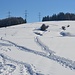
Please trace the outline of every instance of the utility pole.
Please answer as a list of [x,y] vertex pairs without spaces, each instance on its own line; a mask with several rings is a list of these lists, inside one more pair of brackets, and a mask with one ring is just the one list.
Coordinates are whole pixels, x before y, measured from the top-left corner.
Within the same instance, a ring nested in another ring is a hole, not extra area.
[[11,14],[10,10],[8,13],[8,18],[12,17],[11,16],[10,14]]
[[25,19],[27,22],[27,10],[25,10]]
[[39,11],[39,23],[41,20],[41,13]]

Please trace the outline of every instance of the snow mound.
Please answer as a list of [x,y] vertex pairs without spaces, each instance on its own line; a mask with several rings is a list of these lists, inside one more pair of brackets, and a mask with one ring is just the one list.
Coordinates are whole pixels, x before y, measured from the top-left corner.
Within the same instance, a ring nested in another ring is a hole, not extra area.
[[59,33],[63,36],[75,36],[75,35],[74,35],[69,32],[63,32],[63,31]]

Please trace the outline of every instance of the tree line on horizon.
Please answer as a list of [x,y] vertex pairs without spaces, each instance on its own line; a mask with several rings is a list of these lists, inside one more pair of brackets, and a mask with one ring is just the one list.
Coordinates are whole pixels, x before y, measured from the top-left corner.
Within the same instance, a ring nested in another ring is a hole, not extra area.
[[51,16],[48,15],[48,16],[43,17],[42,21],[57,21],[70,20],[75,20],[75,14],[73,13],[65,13],[61,12],[57,14],[54,14]]
[[27,23],[26,18],[25,20],[21,17],[8,17],[10,18],[1,19],[0,22],[0,27],[4,27],[16,25],[20,24]]

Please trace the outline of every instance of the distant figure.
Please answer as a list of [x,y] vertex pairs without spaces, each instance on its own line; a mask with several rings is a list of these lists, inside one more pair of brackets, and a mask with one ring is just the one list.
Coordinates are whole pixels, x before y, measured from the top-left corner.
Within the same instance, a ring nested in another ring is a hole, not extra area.
[[62,29],[65,30],[66,30],[65,26],[62,26]]
[[70,25],[67,25],[67,27],[70,27]]

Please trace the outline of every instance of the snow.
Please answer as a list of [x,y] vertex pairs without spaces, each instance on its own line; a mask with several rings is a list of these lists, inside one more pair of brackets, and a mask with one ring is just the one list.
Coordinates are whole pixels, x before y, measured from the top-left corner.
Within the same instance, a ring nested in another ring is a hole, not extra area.
[[[52,21],[48,22],[41,22],[33,23],[21,24],[16,26],[12,26],[8,27],[0,28],[0,75],[75,75],[75,43],[75,21]],[[48,29],[45,31],[43,31],[39,30],[39,29],[43,23],[44,24],[49,25]],[[66,30],[62,30],[62,26],[65,26],[66,28]],[[67,25],[70,25],[70,27],[67,27]]]

